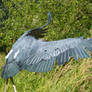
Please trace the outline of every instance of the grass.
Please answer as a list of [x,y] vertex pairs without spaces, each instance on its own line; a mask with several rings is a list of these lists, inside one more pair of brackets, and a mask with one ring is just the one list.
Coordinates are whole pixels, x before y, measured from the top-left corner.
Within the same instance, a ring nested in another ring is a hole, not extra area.
[[[14,77],[14,81],[16,85],[16,87],[18,91],[19,92],[92,92],[92,59],[79,59],[78,61],[74,61],[72,58],[69,63],[68,63],[63,66],[59,66],[61,67],[55,66],[55,67],[52,71],[45,73],[36,73],[28,72],[25,70],[24,70],[20,72],[15,76]],[[5,84],[5,80],[0,77],[0,92],[3,92],[4,90]],[[4,53],[1,53],[0,56],[0,74],[1,72],[1,67],[4,63],[4,55],[5,57]],[[13,88],[11,82],[9,81],[8,89],[7,92],[13,92]]]

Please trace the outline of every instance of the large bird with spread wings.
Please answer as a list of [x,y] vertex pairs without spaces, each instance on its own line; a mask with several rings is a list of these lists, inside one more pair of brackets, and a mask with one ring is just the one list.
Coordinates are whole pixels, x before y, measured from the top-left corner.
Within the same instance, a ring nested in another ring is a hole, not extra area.
[[32,36],[33,33],[37,31],[42,31],[42,32],[47,29],[43,29],[50,23],[51,18],[51,14],[49,12],[48,14],[48,23],[47,23],[41,27],[34,29],[30,30],[26,32],[15,42],[10,51],[6,57],[6,63],[3,68],[2,75],[3,78],[7,80],[5,88],[5,92],[6,92],[7,85],[8,83],[8,79],[10,78],[13,84],[14,90],[16,92],[17,92],[16,88],[13,81],[13,76],[17,74],[20,71],[24,69],[28,70],[30,72],[47,72],[53,69],[53,65],[55,64],[55,61],[57,61],[58,65],[64,64],[65,62],[69,62],[69,57],[73,57],[76,60],[78,60],[78,58],[89,58],[90,56],[91,55],[87,52],[92,52],[92,38],[84,39],[82,37],[78,38],[70,38],[62,40],[53,41],[45,42],[47,41],[42,41],[38,40]]

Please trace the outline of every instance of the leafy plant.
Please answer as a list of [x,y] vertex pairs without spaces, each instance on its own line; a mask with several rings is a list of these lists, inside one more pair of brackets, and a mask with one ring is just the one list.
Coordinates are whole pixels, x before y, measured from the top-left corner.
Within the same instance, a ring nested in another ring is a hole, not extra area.
[[[46,23],[47,19],[47,15],[48,11],[50,11],[52,15],[52,19],[51,23],[48,27],[47,33],[45,34],[44,39],[47,40],[55,40],[62,39],[70,37],[81,37],[79,36],[89,37],[91,36],[89,32],[92,26],[92,2],[90,2],[90,0],[53,0],[39,0],[39,2],[37,3],[35,3],[35,0],[34,1],[28,0],[15,0],[11,1],[8,0],[4,1],[3,2],[3,10],[1,7],[0,11],[1,11],[0,15],[1,20],[3,17],[3,21],[0,22],[0,25],[3,27],[0,27],[0,46],[1,50],[8,52],[14,42],[26,31],[33,28],[41,26]],[[4,17],[7,16],[6,18]]]

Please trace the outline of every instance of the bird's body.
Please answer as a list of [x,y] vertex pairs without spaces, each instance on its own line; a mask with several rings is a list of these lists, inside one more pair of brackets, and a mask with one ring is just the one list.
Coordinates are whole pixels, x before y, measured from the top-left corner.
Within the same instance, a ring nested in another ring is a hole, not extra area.
[[[52,70],[53,66],[55,63],[56,60],[58,64],[59,65],[66,63],[64,62],[69,62],[69,58],[72,57],[76,60],[78,60],[78,58],[86,58],[90,57],[88,51],[92,52],[92,38],[86,39],[82,38],[84,37],[76,38],[70,38],[62,40],[54,41],[49,41],[49,42],[37,40],[37,39],[31,36],[32,31],[43,31],[43,28],[50,23],[51,18],[50,13],[48,13],[49,17],[48,19],[48,23],[41,27],[34,29],[30,30],[26,32],[15,42],[10,51],[6,57],[6,63],[3,68],[2,77],[5,79],[7,79],[7,83],[6,84],[8,83],[8,79],[10,78],[12,82],[14,84],[12,77],[18,73],[20,71],[24,69],[25,69],[31,72],[47,72],[51,70]],[[13,85],[14,87],[15,90],[15,86]],[[14,91],[16,92],[16,90]],[[6,91],[6,88],[5,89]]]
[[[6,64],[4,69],[5,69],[2,74],[3,78],[7,79],[8,78],[12,77],[13,76],[23,69],[25,69],[31,72],[46,72],[50,71],[53,67],[53,65],[57,59],[58,65],[64,64],[64,63],[69,61],[69,57],[73,57],[76,61],[79,58],[86,58],[90,57],[88,53],[87,54],[87,50],[90,48],[92,49],[91,47],[90,47],[92,42],[90,40],[92,39],[86,40],[88,39],[78,38],[70,38],[62,40],[55,41],[51,41],[47,42],[38,40],[31,36],[27,35],[23,35],[22,37],[21,35],[22,39],[21,38],[15,42],[15,43],[12,47],[11,51],[9,52],[8,57],[6,56],[7,57],[6,60]],[[89,48],[88,46],[87,48],[88,44],[90,44]],[[7,72],[4,72],[5,71]]]

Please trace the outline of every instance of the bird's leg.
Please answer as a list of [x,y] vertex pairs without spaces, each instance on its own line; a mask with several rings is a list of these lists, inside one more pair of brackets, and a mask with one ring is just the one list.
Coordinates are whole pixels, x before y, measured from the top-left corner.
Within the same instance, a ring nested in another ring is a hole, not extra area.
[[6,92],[8,85],[8,80],[7,78],[5,87],[4,92]]
[[12,76],[10,79],[13,85],[14,91],[15,92],[17,92],[16,87],[14,83]]

